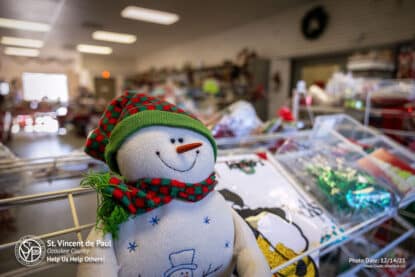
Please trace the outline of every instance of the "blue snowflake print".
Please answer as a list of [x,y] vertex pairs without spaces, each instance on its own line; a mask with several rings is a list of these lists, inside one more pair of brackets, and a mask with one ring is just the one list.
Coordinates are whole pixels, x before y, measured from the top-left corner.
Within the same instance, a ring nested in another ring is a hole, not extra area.
[[129,244],[127,249],[128,249],[131,254],[131,252],[135,252],[135,251],[138,246],[135,241],[127,243]]
[[154,218],[153,216],[149,222],[152,226],[158,225],[158,224],[160,220],[161,219],[157,216],[154,216]]
[[231,242],[227,241],[225,243],[225,248],[229,248],[231,244],[229,243]]
[[210,224],[211,219],[207,216],[205,216],[203,220],[204,223],[206,224]]

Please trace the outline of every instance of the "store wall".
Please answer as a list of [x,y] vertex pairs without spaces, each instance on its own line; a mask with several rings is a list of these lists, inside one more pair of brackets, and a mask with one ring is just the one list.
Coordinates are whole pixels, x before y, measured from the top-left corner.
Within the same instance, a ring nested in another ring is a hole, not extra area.
[[[415,1],[411,0],[352,0],[346,1],[324,0],[322,1],[311,1],[307,4],[281,11],[272,17],[266,18],[207,37],[200,38],[180,45],[172,46],[161,51],[150,54],[137,60],[137,70],[143,70],[153,67],[157,68],[165,66],[181,66],[185,63],[189,62],[195,66],[220,64],[226,59],[233,59],[242,48],[247,47],[256,50],[260,56],[271,58],[271,77],[275,71],[280,71],[282,84],[279,92],[270,91],[269,98],[269,112],[270,116],[274,114],[276,109],[283,105],[289,94],[290,83],[290,58],[347,51],[355,49],[393,43],[413,39],[415,35],[415,15]],[[307,10],[318,4],[324,5],[330,16],[330,20],[327,30],[318,40],[312,41],[306,40],[300,32],[300,22]]]
[[[260,55],[267,57],[294,57],[348,50],[363,47],[381,45],[406,40],[413,39],[415,35],[415,0],[352,0],[346,1],[325,0],[318,1],[285,10],[271,17],[263,19],[207,37],[200,38],[183,44],[170,47],[137,60],[137,69],[142,70],[150,67],[179,66],[188,61],[197,66],[203,64],[207,65],[220,63],[225,59],[233,58],[244,47],[249,47],[256,50]],[[307,10],[318,4],[324,5],[330,16],[329,26],[321,38],[315,41],[307,41],[300,32],[300,25],[301,19]]]
[[102,71],[106,70],[110,71],[111,75],[116,80],[116,89],[117,93],[121,93],[123,83],[125,76],[130,75],[135,72],[136,63],[134,59],[125,59],[114,57],[105,57],[90,55],[75,55],[71,58],[65,59],[35,58],[29,58],[0,55],[0,78],[10,82],[14,79],[21,80],[22,73],[26,72],[47,73],[59,73],[66,74],[68,78],[69,94],[70,100],[77,96],[79,86],[87,86],[92,92],[94,89],[94,77],[101,76]]
[[[268,102],[268,118],[274,118],[279,108],[283,106],[291,106],[288,96],[290,87],[291,63],[288,58],[277,58],[271,60],[269,81]],[[275,82],[274,80],[277,75],[280,82]]]
[[78,65],[77,57],[63,60],[63,59],[35,58],[29,58],[0,55],[0,79],[3,79],[9,82],[15,79],[21,81],[21,77],[24,72],[41,73],[57,73],[66,74],[68,79],[68,84],[69,98],[74,97],[77,93],[78,83],[79,83],[77,71]]
[[82,55],[81,62],[81,70],[80,74],[81,84],[87,87],[92,90],[94,90],[94,83],[93,81],[95,77],[100,77],[103,71],[109,71],[111,75],[116,81],[116,89],[117,93],[121,93],[123,85],[124,80],[126,76],[134,74],[136,70],[136,63],[135,59],[129,58],[123,58],[108,56],[86,55]]

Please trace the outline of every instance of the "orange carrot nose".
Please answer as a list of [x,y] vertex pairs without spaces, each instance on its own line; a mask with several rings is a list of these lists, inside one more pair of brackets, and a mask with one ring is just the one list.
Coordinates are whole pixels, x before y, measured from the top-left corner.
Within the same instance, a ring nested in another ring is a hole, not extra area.
[[181,145],[177,147],[176,148],[177,153],[183,153],[199,147],[202,146],[202,143],[198,142],[194,143],[193,143],[182,145]]

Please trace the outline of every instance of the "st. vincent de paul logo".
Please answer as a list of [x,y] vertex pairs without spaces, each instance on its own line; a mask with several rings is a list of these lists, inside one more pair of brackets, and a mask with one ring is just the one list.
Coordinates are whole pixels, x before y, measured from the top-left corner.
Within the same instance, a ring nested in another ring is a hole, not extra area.
[[43,241],[37,237],[30,235],[28,235],[21,238],[20,239],[15,246],[15,254],[17,261],[21,264],[25,266],[33,266],[37,265],[43,261],[45,257],[46,251],[45,245]]

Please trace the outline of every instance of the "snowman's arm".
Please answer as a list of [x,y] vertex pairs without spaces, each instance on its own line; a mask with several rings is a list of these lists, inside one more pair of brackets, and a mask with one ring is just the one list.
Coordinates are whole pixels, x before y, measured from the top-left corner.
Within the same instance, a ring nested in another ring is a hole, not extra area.
[[87,256],[94,257],[101,257],[105,260],[101,263],[82,263],[78,266],[78,270],[77,277],[103,276],[104,277],[115,277],[118,275],[119,267],[115,254],[114,249],[113,242],[111,234],[104,235],[99,229],[93,228],[88,236],[87,240],[95,243],[96,240],[106,241],[111,241],[111,247],[93,247],[87,248],[89,251]]
[[269,266],[266,261],[261,251],[258,246],[253,233],[249,227],[243,219],[233,210],[232,211],[233,219],[235,227],[235,234],[234,253],[236,257],[236,264],[238,275],[241,277],[248,277],[252,276],[261,277],[267,277],[272,276]]

